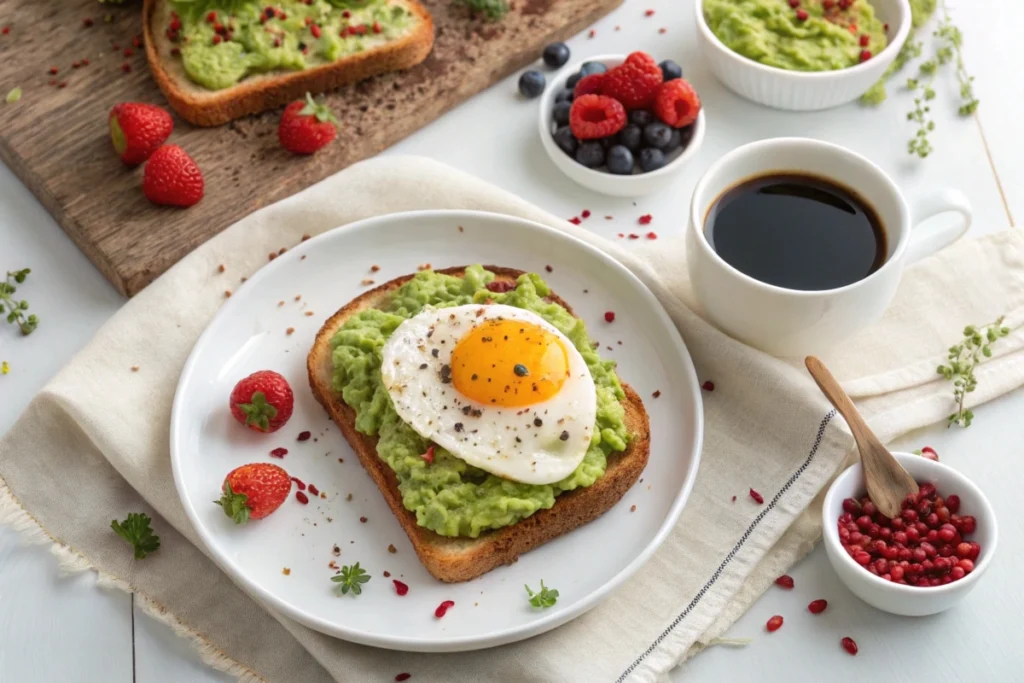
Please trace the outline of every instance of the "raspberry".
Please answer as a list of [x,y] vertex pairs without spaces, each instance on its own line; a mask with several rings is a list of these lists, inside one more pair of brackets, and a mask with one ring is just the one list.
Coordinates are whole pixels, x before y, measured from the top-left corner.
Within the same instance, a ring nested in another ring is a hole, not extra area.
[[672,127],[679,128],[689,125],[697,119],[701,106],[700,100],[696,92],[688,82],[682,79],[676,79],[664,83],[660,86],[655,96],[653,108],[656,115],[660,120]]
[[663,80],[663,75],[660,68],[651,56],[642,52],[634,52],[628,56],[624,63],[609,70],[606,74],[602,84],[601,93],[620,101],[627,110],[641,109],[649,106]]
[[601,95],[587,94],[575,99],[570,110],[570,125],[573,135],[582,140],[587,140],[607,137],[616,133],[626,126],[627,116],[622,104],[614,99]]
[[574,97],[579,97],[586,94],[600,94],[602,83],[605,73],[595,73],[583,77],[576,85],[574,89]]

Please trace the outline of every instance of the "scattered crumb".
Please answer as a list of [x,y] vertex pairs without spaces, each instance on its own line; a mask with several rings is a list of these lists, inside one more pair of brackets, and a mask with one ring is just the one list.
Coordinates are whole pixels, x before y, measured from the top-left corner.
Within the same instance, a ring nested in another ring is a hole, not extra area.
[[374,279],[366,278],[362,280],[360,284],[363,286],[367,286],[375,284],[375,283]]
[[636,510],[636,506],[635,504],[630,506],[630,512],[635,512]]
[[585,294],[589,293],[589,290],[588,289],[584,289],[583,292]]
[[731,499],[732,502],[735,503],[737,499],[737,496],[735,495],[733,495]]
[[284,300],[280,300],[277,305],[279,306],[277,307],[283,307],[285,303]]
[[546,265],[545,268],[546,272],[553,272],[553,267],[550,265]]
[[240,282],[243,283],[244,283],[247,281],[247,277],[244,276],[240,278]]
[[659,398],[661,394],[661,390],[657,390],[652,393],[653,398]]
[[667,32],[667,28],[666,27],[662,27],[658,29],[658,33],[660,34],[664,34]]
[[375,265],[371,265],[370,270],[371,273],[375,273],[379,271],[380,269],[379,265],[373,264]]
[[589,33],[588,34],[588,38],[594,38],[596,35],[596,29],[590,29]]
[[309,240],[311,237],[311,235],[307,234],[303,234],[300,241],[304,242],[305,241]]
[[300,258],[300,260],[304,260],[306,259],[306,255],[304,253]]
[[647,490],[651,490],[652,486],[652,485],[649,484],[647,488]]
[[[344,463],[344,459],[340,457],[338,458],[338,462],[343,464]],[[351,500],[351,494],[349,494],[349,496],[348,500]]]
[[217,271],[219,273],[223,273],[226,271],[226,267],[223,263],[218,266]]
[[299,294],[301,295],[296,295],[293,300],[297,302],[301,300],[301,296],[303,295]]
[[397,550],[393,544],[389,544],[388,548],[388,552],[393,554],[397,552]]
[[429,263],[423,263],[423,264],[418,265],[417,270],[422,271],[431,269],[431,264]]
[[383,575],[386,579],[387,578],[391,576],[391,573],[388,571],[386,569],[383,573]]
[[282,574],[288,577],[291,573],[291,569],[285,566],[282,570]]
[[346,501],[352,501],[353,497],[353,494],[349,493],[346,497]]
[[616,31],[620,31],[621,29],[621,27],[617,25],[614,29]]
[[132,372],[138,372],[139,370],[139,366],[135,365],[130,368]]
[[338,556],[341,554],[341,550],[339,546],[335,544],[332,549],[332,552],[334,556]]
[[290,335],[289,336],[293,334],[295,330],[293,327],[290,327],[286,329],[286,335]]
[[285,247],[281,247],[277,254],[279,256],[284,254],[287,250]]
[[[326,499],[326,495],[324,492],[320,492],[319,497],[322,499]],[[328,517],[328,521],[331,521],[330,517],[329,519]]]
[[617,340],[617,344],[620,345],[624,344],[623,343],[621,340]]
[[607,350],[612,351],[614,350],[612,346],[606,346]]
[[464,232],[464,227],[460,225],[459,227],[458,225],[458,230],[460,233]]
[[270,252],[268,255],[268,259],[269,261],[273,261],[276,257],[278,255],[273,252]]
[[331,560],[328,565],[329,568],[336,571],[340,569],[336,562],[333,560]]
[[365,524],[368,520],[368,518],[364,516],[363,516],[359,518],[359,520],[360,522]]
[[312,311],[306,311],[304,314],[305,316],[310,317],[314,315],[314,312]]
[[224,297],[226,298],[230,298],[232,295],[232,291],[229,289],[224,291]]
[[478,602],[474,602],[474,607],[478,606],[479,604]]

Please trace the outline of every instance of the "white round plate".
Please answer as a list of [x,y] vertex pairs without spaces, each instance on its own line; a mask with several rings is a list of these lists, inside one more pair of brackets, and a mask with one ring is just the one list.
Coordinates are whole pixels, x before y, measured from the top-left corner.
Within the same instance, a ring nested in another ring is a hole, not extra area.
[[[597,249],[551,228],[511,217],[475,212],[436,211],[387,215],[342,227],[296,246],[261,269],[225,303],[196,344],[181,374],[172,413],[170,443],[175,483],[190,520],[216,562],[242,586],[274,609],[318,631],[354,642],[391,649],[433,652],[469,650],[511,643],[554,628],[591,609],[647,561],[678,520],[697,471],[702,435],[700,391],[690,357],[675,327],[649,290],[621,265]],[[596,520],[520,557],[519,561],[466,583],[446,584],[433,579],[421,565],[403,531],[347,443],[308,390],[306,355],[320,326],[334,312],[369,288],[360,282],[369,277],[380,283],[414,271],[427,261],[436,269],[481,262],[541,273],[586,322],[604,357],[618,360],[620,376],[640,393],[649,414],[652,437],[649,463],[640,480],[617,505]],[[293,494],[271,517],[237,527],[214,503],[226,473],[248,462],[274,462],[323,493],[303,506]],[[295,413],[280,431],[266,436],[241,427],[230,415],[227,398],[238,379],[260,369],[274,369],[289,379],[295,394]],[[358,561],[372,576],[359,597],[335,595],[332,564],[350,565]],[[529,606],[524,583],[538,589],[541,580],[561,593],[555,606],[542,610]],[[443,619],[435,618],[434,610],[445,599],[456,602]],[[409,585],[407,596],[397,596],[392,581],[397,578]],[[268,454],[280,446],[289,451],[282,460]],[[296,436],[308,429],[314,437],[299,443]],[[603,321],[608,310],[617,313],[613,324]]]

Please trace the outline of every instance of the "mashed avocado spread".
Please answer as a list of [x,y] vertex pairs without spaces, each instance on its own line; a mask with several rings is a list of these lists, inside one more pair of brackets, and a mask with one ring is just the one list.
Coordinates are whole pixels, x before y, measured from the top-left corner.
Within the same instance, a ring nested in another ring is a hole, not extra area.
[[[524,274],[509,292],[492,292],[485,287],[495,276],[478,265],[469,267],[464,279],[423,270],[401,286],[381,309],[365,310],[349,318],[331,341],[335,389],[356,412],[356,429],[364,434],[378,437],[377,454],[395,471],[405,507],[416,514],[418,524],[445,536],[477,536],[484,530],[505,527],[553,505],[558,494],[591,485],[606,471],[607,457],[614,451],[625,451],[629,437],[624,421],[623,391],[614,370],[615,362],[602,360],[592,345],[584,324],[559,305],[544,299],[551,291],[537,274]],[[382,346],[398,326],[428,305],[439,307],[483,303],[487,300],[533,311],[566,335],[583,357],[595,382],[597,397],[596,424],[588,451],[576,470],[561,481],[546,485],[529,485],[501,478],[467,464],[437,447],[431,464],[422,457],[430,444],[399,418],[381,379]]]
[[386,0],[314,0],[310,3],[300,0],[171,0],[172,13],[162,30],[175,47],[172,53],[180,58],[185,72],[190,80],[208,89],[217,90],[231,87],[247,76],[277,70],[299,70],[333,61],[394,39],[408,31],[418,21],[403,4]]
[[703,13],[709,28],[724,45],[738,54],[765,65],[794,71],[824,71],[848,68],[882,51],[887,43],[885,26],[875,15],[874,9],[867,0],[802,0],[795,9],[787,0],[703,0]]

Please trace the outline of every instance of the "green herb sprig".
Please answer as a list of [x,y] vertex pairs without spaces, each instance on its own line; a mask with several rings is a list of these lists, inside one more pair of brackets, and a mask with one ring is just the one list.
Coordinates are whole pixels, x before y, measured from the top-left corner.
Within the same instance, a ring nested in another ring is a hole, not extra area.
[[17,286],[24,283],[31,271],[28,267],[20,271],[8,271],[6,282],[0,283],[0,314],[6,313],[7,322],[18,326],[22,334],[27,336],[37,328],[38,322],[37,316],[33,314],[25,314],[29,307],[28,300],[15,300],[13,296],[17,290]]
[[508,0],[452,0],[454,4],[465,6],[474,12],[482,15],[487,19],[491,21],[498,21],[504,18],[509,10]]
[[540,590],[536,592],[532,591],[528,585],[524,585],[529,597],[529,603],[534,607],[545,609],[555,605],[560,592],[556,589],[550,589],[545,586],[542,579],[540,582]]
[[120,537],[133,546],[135,559],[143,559],[150,553],[154,552],[160,548],[160,541],[158,536],[153,533],[150,517],[143,513],[129,513],[126,519],[120,523],[116,520],[111,520],[111,527]]
[[369,574],[356,562],[354,565],[341,567],[341,573],[331,577],[331,581],[340,584],[337,588],[339,589],[341,595],[351,592],[355,595],[360,595],[362,591],[362,585],[368,582],[371,578]]
[[995,322],[980,326],[969,325],[963,329],[964,338],[962,342],[949,348],[948,356],[949,365],[939,365],[936,372],[954,383],[954,399],[957,403],[957,411],[948,417],[948,426],[958,425],[969,428],[974,418],[974,412],[964,407],[966,395],[974,391],[978,385],[974,372],[976,366],[992,355],[992,345],[1000,338],[1006,337],[1012,330],[1002,325],[1006,316],[1000,316]]

